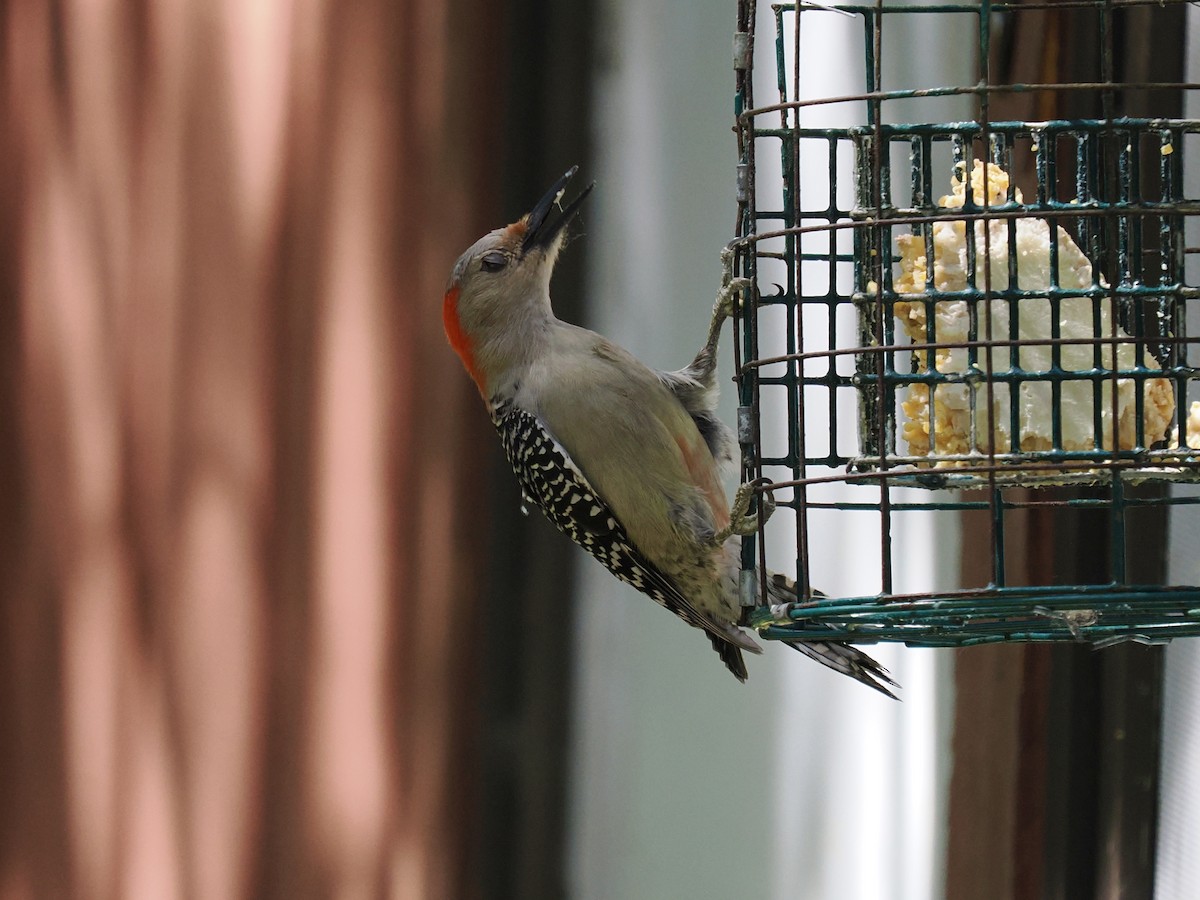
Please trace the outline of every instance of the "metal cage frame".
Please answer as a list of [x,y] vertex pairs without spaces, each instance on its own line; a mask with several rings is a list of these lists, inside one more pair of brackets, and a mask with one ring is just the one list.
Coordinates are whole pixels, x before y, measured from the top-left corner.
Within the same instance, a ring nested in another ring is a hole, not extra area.
[[[782,611],[766,608],[764,540],[744,541],[746,619],[766,637],[955,646],[1002,641],[1153,642],[1200,633],[1200,587],[1137,583],[1126,564],[1129,534],[1143,510],[1200,502],[1200,494],[1166,496],[1164,482],[1200,482],[1200,448],[1188,445],[1187,403],[1200,398],[1199,336],[1188,334],[1188,313],[1200,305],[1199,253],[1200,197],[1185,192],[1184,164],[1200,165],[1200,120],[1124,115],[1124,99],[1140,92],[1200,93],[1199,84],[1117,81],[1114,65],[1114,15],[1161,0],[1085,0],[920,4],[874,3],[822,5],[797,2],[772,5],[779,101],[754,106],[755,1],[739,0],[734,52],[736,128],[739,142],[737,272],[759,283],[765,267],[787,272],[776,289],[745,309],[734,327],[743,469],[746,480],[785,473],[765,489],[796,516],[797,601]],[[1015,511],[1047,508],[1103,513],[1110,542],[1106,577],[1097,582],[1059,585],[1013,584],[1005,568],[1005,524]],[[990,576],[986,584],[933,593],[896,590],[892,575],[895,530],[909,511],[975,511],[989,522]],[[1072,8],[1094,19],[1100,59],[1094,81],[997,84],[989,69],[996,17]],[[884,84],[882,61],[886,27],[900,16],[966,16],[975,20],[977,76],[961,84],[929,87]],[[830,509],[878,517],[880,590],[869,596],[829,598],[811,589],[808,529],[813,512]],[[801,96],[801,23],[808,15],[842,15],[861,23],[864,90],[858,94],[807,99]],[[1031,121],[992,120],[997,97],[1027,93],[1065,97],[1095,107],[1096,115]],[[935,452],[936,392],[953,384],[969,398],[970,446],[964,453]],[[1048,221],[1050,284],[1023,290],[1016,253],[1019,220]],[[940,290],[934,283],[935,226],[961,221],[967,250],[966,289]],[[969,98],[976,110],[972,121],[905,123],[889,122],[893,102],[957,96]],[[913,389],[927,391],[930,441],[926,452],[900,451],[901,397]],[[960,207],[946,207],[933,199],[956,170],[964,181],[978,159],[1014,176],[1003,196],[991,201],[992,167],[982,164],[982,204],[966,184]],[[896,238],[901,233],[923,243],[927,270],[924,291],[902,293],[896,290]],[[1023,447],[1017,400],[1049,394],[1052,424],[1049,447]],[[1091,446],[1068,447],[1063,435],[1063,391],[1091,395]],[[777,452],[764,447],[764,389],[786,395],[787,447]],[[1093,266],[1091,282],[1080,286],[1060,283],[1061,238],[1063,225]],[[1147,384],[1168,383],[1175,407],[1164,435],[1146,434]],[[938,339],[935,323],[943,304],[960,303],[971,321],[965,340]],[[1062,335],[1063,303],[1091,303],[1094,333],[1084,338]],[[779,164],[783,185],[778,207],[765,204],[756,182],[765,154]],[[849,126],[804,125],[803,112],[818,107],[857,110],[862,120]],[[1022,337],[1019,316],[1033,301],[1049,306],[1050,336]],[[897,329],[897,303],[924,311],[923,340],[906,339]],[[815,189],[802,180],[801,155],[827,154],[830,178]],[[786,353],[763,356],[768,315],[785,323]],[[1117,395],[1133,384],[1134,431],[1125,447]],[[836,431],[852,396],[859,428],[850,447]],[[1092,351],[1093,364],[1085,369],[1063,367],[1063,356],[1080,344]],[[1025,371],[1021,354],[1036,347],[1050,356],[1047,370]],[[957,372],[929,362],[937,351],[958,351],[966,364]],[[992,256],[1004,249],[1007,283],[996,286]],[[815,431],[806,413],[816,400],[826,432]],[[1031,161],[1034,183],[1017,185],[1015,171]],[[996,303],[1007,317],[1008,333],[996,334]],[[839,176],[852,158],[852,196]],[[818,335],[806,334],[806,319],[827,323]],[[1006,243],[998,246],[990,230],[997,222]],[[833,484],[844,490],[832,498],[823,489]],[[1006,427],[1010,446],[997,448]],[[804,283],[816,266],[817,285]],[[1132,363],[1118,355],[1131,345]]]

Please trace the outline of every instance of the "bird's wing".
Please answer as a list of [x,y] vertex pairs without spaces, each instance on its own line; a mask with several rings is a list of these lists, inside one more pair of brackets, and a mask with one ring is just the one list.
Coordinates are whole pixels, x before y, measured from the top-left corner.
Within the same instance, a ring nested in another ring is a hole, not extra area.
[[675,397],[691,417],[719,467],[724,469],[731,465],[733,458],[734,439],[731,430],[718,416],[716,409],[718,391],[711,376],[707,381],[698,378],[694,366],[671,372],[657,372],[659,379]]
[[718,652],[734,674],[743,679],[747,676],[738,648],[761,652],[745,633],[698,610],[669,578],[644,556],[629,539],[624,528],[562,446],[535,415],[512,405],[502,404],[494,408],[493,421],[500,435],[504,450],[524,492],[558,528],[619,578],[644,593],[691,625],[709,633]]

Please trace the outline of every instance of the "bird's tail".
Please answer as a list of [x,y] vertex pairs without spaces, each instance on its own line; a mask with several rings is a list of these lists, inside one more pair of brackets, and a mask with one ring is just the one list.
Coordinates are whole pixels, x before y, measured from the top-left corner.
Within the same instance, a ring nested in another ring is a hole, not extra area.
[[[888,687],[900,687],[884,667],[867,654],[848,644],[838,641],[799,640],[784,642],[789,646],[807,656],[880,692],[893,699],[898,699]],[[781,574],[772,574],[767,580],[768,595],[773,603],[791,603],[797,600],[796,582]]]
[[730,672],[743,683],[747,680],[748,673],[741,649],[732,643],[708,631],[707,635],[712,645]]
[[725,626],[724,637],[712,631],[706,631],[713,646],[728,669],[742,682],[747,681],[748,673],[743,656],[742,650],[761,655],[762,650],[756,641],[740,628],[728,622]]

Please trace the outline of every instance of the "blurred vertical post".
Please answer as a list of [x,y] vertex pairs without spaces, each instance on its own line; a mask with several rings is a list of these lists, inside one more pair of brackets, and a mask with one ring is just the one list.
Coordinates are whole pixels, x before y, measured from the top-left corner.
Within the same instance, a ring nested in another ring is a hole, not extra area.
[[[1156,802],[1161,721],[1162,649],[1128,645],[1097,651],[1088,646],[998,645],[961,650],[956,661],[956,729],[950,806],[947,895],[983,898],[1150,896],[1153,892]],[[1105,72],[1105,55],[1123,83],[1178,83],[1183,81],[1185,4],[1145,5],[1121,10],[1057,7],[1032,1],[1010,5],[994,17],[991,68],[997,83],[1085,84],[1113,77]],[[1103,583],[1110,577],[1110,527],[1106,516],[1045,506],[1014,512],[1008,576],[1023,584]],[[1027,91],[995,94],[989,104],[993,121],[1181,115],[1182,90],[1123,89],[1115,93],[1115,110],[1106,113],[1093,91]],[[1135,508],[1126,553],[1130,583],[1157,584],[1165,581],[1166,508]],[[964,576],[987,542],[987,524],[964,516]],[[1014,170],[1017,183],[1034,184],[1032,154],[1023,154]],[[1102,35],[1101,16],[1114,15],[1107,44],[1064,36]],[[983,584],[978,573],[966,583]]]
[[500,73],[488,6],[478,0],[271,0],[217,3],[12,0],[0,4],[4,64],[0,220],[0,797],[0,897],[446,897],[470,895],[477,700],[478,623],[487,555],[484,477],[477,463],[492,437],[440,336],[440,298],[454,254],[497,218],[500,160],[487,143],[501,112],[484,99]]

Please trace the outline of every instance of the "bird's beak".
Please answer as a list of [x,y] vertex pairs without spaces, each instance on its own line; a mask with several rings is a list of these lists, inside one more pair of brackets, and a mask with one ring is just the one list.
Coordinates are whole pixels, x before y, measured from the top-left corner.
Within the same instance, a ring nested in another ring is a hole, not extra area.
[[576,174],[578,167],[573,165],[549,190],[525,217],[526,231],[522,243],[522,254],[532,249],[550,246],[577,211],[594,186],[594,182],[590,184],[568,205],[562,209],[562,214],[553,222],[548,221],[551,211],[562,196],[570,179]]

